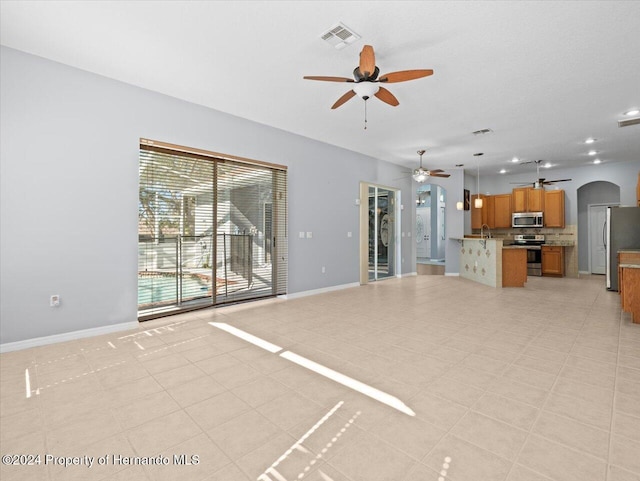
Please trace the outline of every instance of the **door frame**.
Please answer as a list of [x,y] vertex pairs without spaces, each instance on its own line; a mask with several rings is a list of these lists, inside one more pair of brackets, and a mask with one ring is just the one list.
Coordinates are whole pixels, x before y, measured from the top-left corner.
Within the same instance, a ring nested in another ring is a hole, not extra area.
[[[594,207],[604,207],[606,213],[606,207],[619,206],[621,202],[615,202],[613,203],[601,203],[587,204],[587,239],[588,261],[588,271],[590,276],[592,273],[592,252],[591,229],[592,228],[591,221],[591,209]],[[604,262],[609,262],[606,258]],[[606,270],[605,273],[606,276]]]
[[365,285],[369,283],[369,265],[368,252],[369,246],[368,242],[369,230],[369,213],[368,209],[369,201],[369,187],[375,187],[395,192],[395,205],[394,218],[395,222],[394,233],[394,251],[396,271],[394,275],[388,278],[401,277],[400,269],[402,265],[400,261],[401,257],[401,214],[402,210],[401,195],[401,190],[397,188],[375,183],[361,181],[359,200],[360,205],[359,214],[359,234],[360,284]]

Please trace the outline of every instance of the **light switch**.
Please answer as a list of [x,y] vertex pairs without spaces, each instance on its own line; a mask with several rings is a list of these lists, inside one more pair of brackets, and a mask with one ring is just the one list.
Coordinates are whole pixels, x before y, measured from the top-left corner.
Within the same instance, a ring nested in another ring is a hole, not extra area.
[[313,237],[313,236],[312,232],[306,232],[306,237],[309,239]]
[[348,239],[349,238],[352,238],[352,232],[349,231],[347,234]]
[[301,238],[305,238],[305,233],[303,232],[299,232],[299,237]]

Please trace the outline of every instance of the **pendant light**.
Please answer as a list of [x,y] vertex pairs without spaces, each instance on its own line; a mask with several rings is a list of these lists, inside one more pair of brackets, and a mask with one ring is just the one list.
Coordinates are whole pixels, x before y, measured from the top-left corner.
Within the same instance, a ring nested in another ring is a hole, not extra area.
[[[483,207],[483,201],[480,197],[479,177],[480,177],[479,163],[479,159],[478,158],[477,169],[477,197],[474,202],[474,207],[479,209]],[[483,155],[483,153],[476,153],[473,155],[478,157]]]

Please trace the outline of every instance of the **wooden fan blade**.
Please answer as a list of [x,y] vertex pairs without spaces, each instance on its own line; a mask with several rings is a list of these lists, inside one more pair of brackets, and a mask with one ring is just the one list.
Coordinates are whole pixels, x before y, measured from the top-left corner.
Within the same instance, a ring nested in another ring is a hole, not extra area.
[[551,180],[543,182],[546,183],[544,184],[559,182],[570,181],[573,179],[561,179],[557,180]]
[[361,74],[366,78],[373,74],[375,70],[375,56],[374,52],[373,47],[369,45],[365,45],[360,55],[359,68]]
[[342,77],[322,76],[304,76],[303,79],[316,80],[321,81],[342,82],[354,82],[354,80],[349,78]]
[[434,169],[436,170],[431,170],[428,172],[434,173],[438,173],[445,172],[441,169]]
[[391,83],[402,82],[416,79],[432,75],[434,70],[428,69],[420,69],[418,70],[410,70],[394,72],[387,74],[383,75],[379,78],[379,82]]
[[399,102],[393,94],[386,89],[382,87],[380,87],[377,93],[374,94],[375,96],[384,102],[390,105],[395,106],[399,105]]
[[434,171],[430,171],[430,176],[435,177],[442,177],[446,178],[450,177],[450,174],[434,173]]
[[356,95],[354,91],[350,90],[342,96],[335,102],[331,108],[331,109],[335,109],[339,107]]

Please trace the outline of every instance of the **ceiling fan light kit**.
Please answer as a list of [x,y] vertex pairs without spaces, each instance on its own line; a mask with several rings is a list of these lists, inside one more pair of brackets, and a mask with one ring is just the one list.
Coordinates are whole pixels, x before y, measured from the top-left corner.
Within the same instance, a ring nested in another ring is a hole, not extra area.
[[372,96],[378,93],[380,88],[377,84],[370,82],[360,82],[355,85],[353,89],[360,98],[367,100]]
[[415,181],[419,183],[423,183],[430,177],[441,177],[446,178],[450,177],[450,174],[445,174],[443,170],[439,169],[433,170],[428,170],[423,167],[422,162],[422,156],[427,151],[423,149],[416,152],[420,155],[420,163],[419,167],[413,170],[412,176]]

